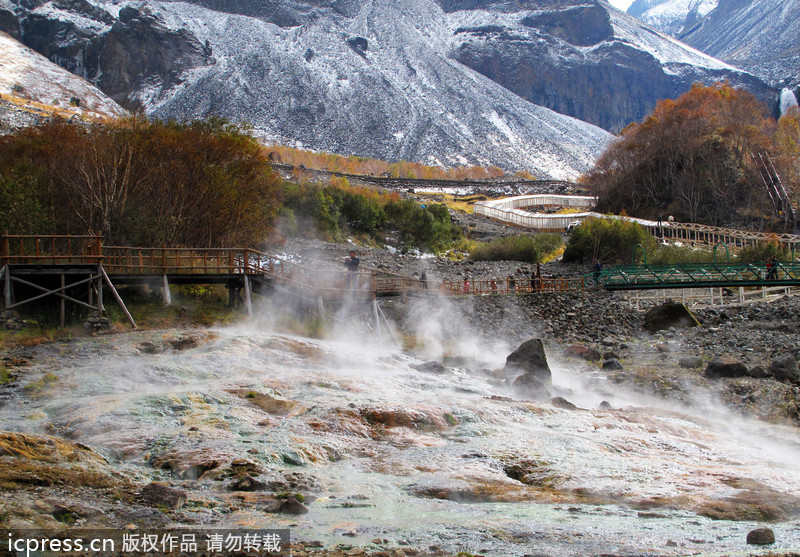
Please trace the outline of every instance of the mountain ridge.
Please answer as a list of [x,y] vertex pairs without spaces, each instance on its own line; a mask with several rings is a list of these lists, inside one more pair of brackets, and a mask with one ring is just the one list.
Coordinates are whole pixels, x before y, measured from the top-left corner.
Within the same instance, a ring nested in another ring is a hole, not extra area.
[[86,77],[118,101],[159,118],[189,119],[212,114],[252,124],[254,132],[265,140],[320,150],[392,160],[405,159],[440,165],[497,165],[510,170],[526,169],[543,176],[572,179],[588,169],[613,136],[597,126],[613,132],[648,113],[659,99],[677,96],[697,81],[708,83],[723,79],[748,88],[775,107],[778,94],[754,77],[652,31],[601,1],[555,0],[546,2],[485,0],[294,0],[157,2],[151,0],[116,4],[109,0],[0,0],[0,10],[12,14],[22,40],[68,69]]

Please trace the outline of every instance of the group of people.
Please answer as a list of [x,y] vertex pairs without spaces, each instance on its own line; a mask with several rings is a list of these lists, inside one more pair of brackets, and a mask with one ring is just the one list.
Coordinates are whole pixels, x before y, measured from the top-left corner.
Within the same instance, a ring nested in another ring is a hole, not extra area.
[[[509,274],[505,279],[505,290],[509,292],[515,292],[526,287],[526,282],[524,278],[518,279],[516,275],[521,275],[524,277],[525,273],[522,269],[518,269],[516,274]],[[542,281],[541,266],[537,263],[535,270],[531,270],[529,281],[527,281],[530,291],[537,291],[541,289]],[[466,294],[471,292],[471,286],[468,275],[465,275],[463,283],[462,292]],[[489,287],[492,293],[498,293],[498,281],[495,277],[489,280]]]

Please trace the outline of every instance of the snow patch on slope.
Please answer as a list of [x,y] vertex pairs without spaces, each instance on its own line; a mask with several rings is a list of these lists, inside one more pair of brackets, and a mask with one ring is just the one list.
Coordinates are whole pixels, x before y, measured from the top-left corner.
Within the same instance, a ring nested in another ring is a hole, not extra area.
[[[201,41],[208,40],[218,63],[188,72],[183,83],[160,97],[147,99],[148,112],[158,116],[186,117],[210,113],[250,122],[258,136],[280,142],[298,141],[319,150],[447,164],[497,164],[510,170],[529,169],[537,175],[573,179],[588,169],[613,136],[599,128],[526,101],[491,80],[450,58],[450,22],[433,0],[403,1],[372,0],[363,3],[357,16],[351,19],[325,15],[296,28],[283,28],[255,18],[217,12],[186,3],[150,3],[171,28],[186,28]],[[366,39],[366,51],[359,53],[346,42],[357,37]]]
[[[108,117],[121,117],[129,114],[124,109],[82,78],[68,72],[6,34],[0,31],[0,93],[13,95],[71,112],[97,118]],[[78,99],[80,103],[79,107],[72,106],[71,99]]]
[[618,12],[610,11],[611,21],[614,28],[616,37],[648,52],[663,64],[686,64],[714,70],[727,70],[741,72],[739,69],[704,53],[673,38],[652,29],[646,26],[642,26],[640,22],[631,16]]

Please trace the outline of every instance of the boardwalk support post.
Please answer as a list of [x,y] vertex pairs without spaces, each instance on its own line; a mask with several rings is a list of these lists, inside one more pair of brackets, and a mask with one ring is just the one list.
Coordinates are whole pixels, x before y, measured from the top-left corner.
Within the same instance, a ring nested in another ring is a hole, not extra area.
[[[0,276],[3,280],[4,289],[5,291],[5,284],[7,280],[6,275],[8,267],[5,264],[0,270]],[[5,294],[1,299],[2,299],[3,305],[3,309],[4,309],[9,305],[6,299],[6,298]]]
[[101,264],[99,268],[102,274],[102,276],[112,293],[115,299],[120,306],[130,323],[132,327],[136,330],[137,326],[132,316],[128,310],[113,284],[103,268]]
[[97,264],[97,279],[96,283],[97,301],[97,311],[98,317],[102,316],[104,312],[103,293],[103,280],[102,276],[104,272],[101,262]]
[[244,281],[245,301],[248,316],[252,316],[253,313],[252,308],[252,300],[250,282],[247,273],[244,273],[243,276]]
[[6,265],[4,275],[4,305],[5,309],[9,309],[12,305],[13,297],[12,299],[11,269],[9,265]]
[[162,298],[164,306],[170,306],[172,302],[170,289],[168,281],[168,277],[165,273],[162,277]]
[[[60,296],[59,314],[59,318],[60,328],[65,328],[66,312],[66,300],[64,296]],[[60,282],[61,292],[66,295],[66,287],[65,276],[62,272],[60,275]]]

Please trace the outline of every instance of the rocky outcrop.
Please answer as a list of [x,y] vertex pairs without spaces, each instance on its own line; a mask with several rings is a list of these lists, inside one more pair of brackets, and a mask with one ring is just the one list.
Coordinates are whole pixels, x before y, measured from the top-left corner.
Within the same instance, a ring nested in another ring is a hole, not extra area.
[[503,25],[475,25],[480,18],[473,16],[471,25],[457,28],[453,57],[532,102],[595,124],[613,132],[649,113],[659,99],[678,97],[695,82],[708,84],[722,80],[747,88],[772,108],[777,103],[777,92],[756,78],[713,60],[692,55],[667,38],[644,29],[631,18],[598,3],[592,4],[566,2],[559,8],[524,16],[519,19],[502,18]]
[[675,302],[670,300],[652,308],[645,313],[644,326],[648,332],[653,333],[673,327],[693,327],[698,325],[697,320],[685,305],[679,302]]
[[525,342],[507,357],[504,371],[507,376],[519,375],[513,380],[513,385],[531,395],[542,396],[546,395],[548,387],[552,385],[552,374],[548,364],[543,342],[539,339],[532,339]]
[[797,22],[800,17],[800,0],[738,0],[734,1],[721,1],[718,6],[695,25],[680,36],[681,40],[702,51],[749,71],[775,85],[789,85],[795,87],[800,83],[800,36],[797,32]]
[[627,10],[628,14],[638,18],[659,31],[677,37],[693,27],[707,14],[717,6],[719,0],[635,0]]
[[9,35],[0,31],[0,93],[3,97],[0,101],[0,130],[12,130],[29,125],[36,125],[54,118],[73,119],[79,121],[127,115],[125,110],[99,90],[83,79],[70,73]]
[[800,371],[798,368],[798,363],[793,354],[785,354],[772,361],[769,367],[770,374],[776,379],[780,381],[787,381],[793,383],[800,383]]
[[706,377],[714,379],[719,378],[728,378],[743,377],[748,375],[748,370],[746,365],[737,359],[730,357],[723,356],[714,359],[708,363],[704,373]]
[[82,0],[58,0],[30,10],[24,10],[22,5],[18,6],[14,16],[21,41],[67,70],[86,79],[119,103],[130,106],[144,103],[143,95],[155,96],[183,82],[183,75],[188,69],[214,64],[210,46],[201,42],[187,29],[170,29],[164,21],[146,6],[137,7],[123,6],[115,17],[108,11]]

